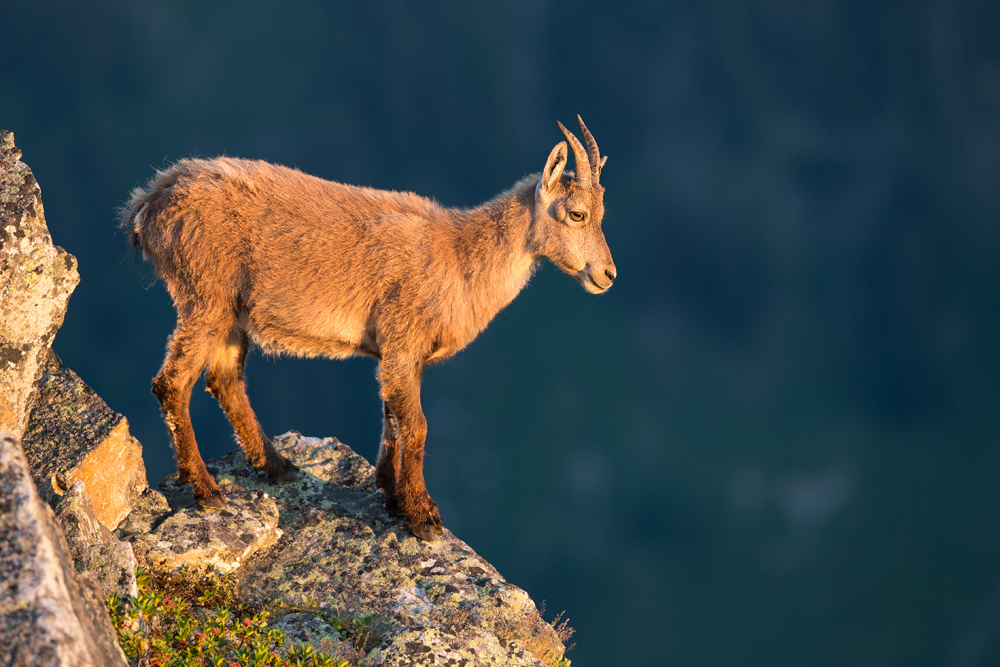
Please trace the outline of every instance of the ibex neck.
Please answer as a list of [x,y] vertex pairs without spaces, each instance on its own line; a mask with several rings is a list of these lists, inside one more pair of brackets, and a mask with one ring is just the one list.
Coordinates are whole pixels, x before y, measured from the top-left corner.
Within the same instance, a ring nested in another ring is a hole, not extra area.
[[474,209],[464,212],[465,220],[460,230],[457,250],[463,264],[462,268],[467,288],[466,299],[479,330],[485,327],[497,312],[513,300],[530,278],[537,258],[531,238],[534,197],[534,182],[530,178],[523,180],[506,192]]

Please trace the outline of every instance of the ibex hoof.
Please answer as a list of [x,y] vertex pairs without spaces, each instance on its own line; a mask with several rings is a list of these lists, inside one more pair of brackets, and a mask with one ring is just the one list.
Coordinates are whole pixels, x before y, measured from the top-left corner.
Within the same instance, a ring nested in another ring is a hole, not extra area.
[[398,501],[394,498],[387,497],[385,503],[385,509],[390,516],[397,517],[405,516],[405,514],[400,507]]
[[409,525],[410,531],[418,538],[424,541],[432,542],[443,536],[443,529],[440,524],[426,523],[425,524]]
[[269,460],[266,460],[260,465],[250,462],[256,467],[263,469],[269,482],[273,484],[286,484],[296,481],[296,472],[300,469],[286,458],[276,452],[271,452]]
[[200,508],[206,511],[212,511],[225,508],[226,506],[226,500],[220,493],[202,497],[195,497],[195,501]]
[[280,472],[267,475],[268,481],[273,484],[287,484],[296,481],[298,468],[290,464],[290,467]]

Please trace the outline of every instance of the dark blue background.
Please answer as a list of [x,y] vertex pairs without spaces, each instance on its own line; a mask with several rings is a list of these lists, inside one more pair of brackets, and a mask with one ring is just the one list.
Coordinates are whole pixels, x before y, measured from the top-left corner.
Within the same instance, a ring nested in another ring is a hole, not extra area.
[[[154,484],[174,468],[167,435],[149,388],[174,320],[166,292],[129,259],[112,211],[157,169],[181,157],[226,154],[275,161],[330,179],[429,195],[448,205],[473,206],[540,168],[559,135],[554,122],[582,114],[608,156],[605,231],[621,276],[609,294],[594,298],[550,265],[465,353],[426,374],[423,396],[430,427],[426,479],[449,527],[553,613],[564,609],[578,632],[572,658],[577,665],[1000,665],[1000,452],[997,440],[1000,354],[1000,6],[996,2],[777,1],[373,3],[104,2],[5,2],[0,9],[0,126],[11,130],[39,181],[53,239],[79,258],[81,279],[55,347],[65,361],[132,423]],[[267,431],[337,436],[371,460],[376,452],[382,416],[371,361],[274,360],[253,356],[248,369],[251,399]],[[198,390],[191,411],[206,459],[234,447],[230,427],[210,397]]]

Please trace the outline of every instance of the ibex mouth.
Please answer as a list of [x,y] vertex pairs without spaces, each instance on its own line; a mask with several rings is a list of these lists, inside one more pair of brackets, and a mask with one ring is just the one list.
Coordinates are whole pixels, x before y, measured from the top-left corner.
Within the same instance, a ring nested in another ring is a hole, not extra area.
[[577,277],[579,281],[588,292],[592,294],[599,294],[608,290],[611,286],[613,281],[609,280],[606,280],[606,284],[599,283],[593,274],[589,270],[585,269],[578,273]]

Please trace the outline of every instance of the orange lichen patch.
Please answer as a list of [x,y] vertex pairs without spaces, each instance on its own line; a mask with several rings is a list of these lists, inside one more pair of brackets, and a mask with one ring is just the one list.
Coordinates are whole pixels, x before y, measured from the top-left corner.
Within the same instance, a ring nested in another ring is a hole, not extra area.
[[0,432],[8,433],[14,430],[16,423],[16,416],[5,396],[0,395]]

